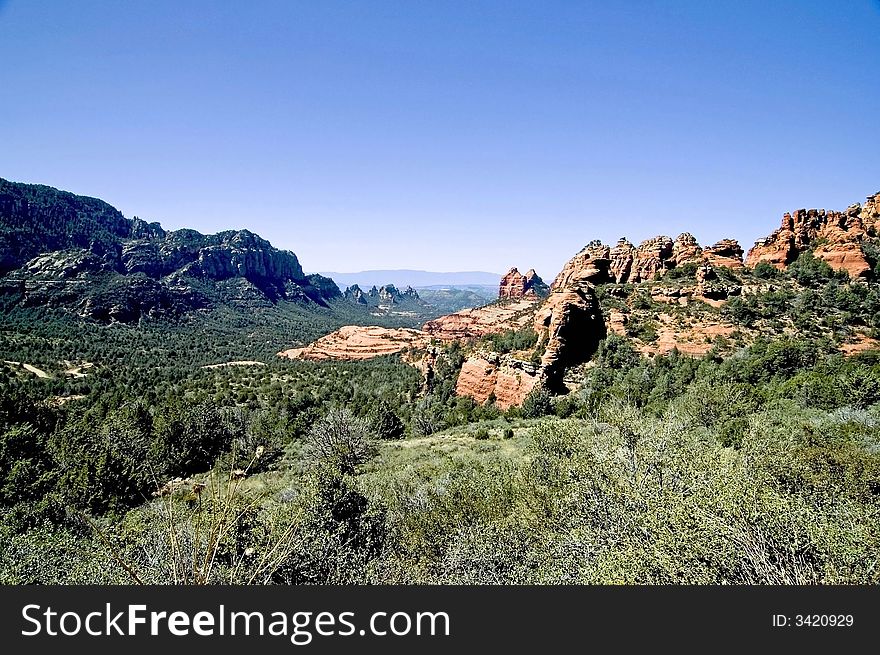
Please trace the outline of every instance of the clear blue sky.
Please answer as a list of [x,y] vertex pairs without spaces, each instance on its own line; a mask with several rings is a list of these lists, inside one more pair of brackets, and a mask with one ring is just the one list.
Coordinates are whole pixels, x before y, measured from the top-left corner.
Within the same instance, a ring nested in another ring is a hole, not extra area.
[[394,268],[503,271],[513,265],[552,277],[567,259],[592,238],[641,240],[659,233],[693,232],[703,244],[729,235],[748,245],[777,226],[783,212],[801,207],[843,208],[880,189],[880,4],[877,0],[484,2],[192,1],[0,0],[0,177],[42,183],[105,199],[128,215],[207,232],[244,226],[297,253],[307,271]]

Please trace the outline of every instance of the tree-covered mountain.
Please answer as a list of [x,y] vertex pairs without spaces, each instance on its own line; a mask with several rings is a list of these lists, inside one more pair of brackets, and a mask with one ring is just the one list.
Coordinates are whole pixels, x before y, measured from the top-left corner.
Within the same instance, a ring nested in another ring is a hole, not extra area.
[[342,296],[334,281],[318,274],[306,275],[294,253],[274,248],[268,241],[246,230],[226,231],[209,236],[187,229],[166,232],[161,225],[123,216],[121,212],[102,200],[77,195],[46,186],[18,183],[0,179],[0,306],[7,308],[17,306],[62,307],[85,317],[106,321],[133,322],[144,316],[157,317],[180,315],[194,310],[223,305],[251,308],[289,301],[321,307]]

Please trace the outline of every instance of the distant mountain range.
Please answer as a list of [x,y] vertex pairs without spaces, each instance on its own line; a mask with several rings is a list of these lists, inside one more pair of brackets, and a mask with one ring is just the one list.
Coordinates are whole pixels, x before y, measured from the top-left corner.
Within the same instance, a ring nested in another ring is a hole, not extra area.
[[333,280],[317,275],[305,275],[294,253],[274,248],[269,242],[246,230],[227,231],[208,236],[189,229],[166,231],[159,224],[128,217],[101,200],[77,195],[41,185],[23,184],[0,179],[0,308],[25,307],[60,307],[99,321],[135,322],[144,317],[178,316],[194,310],[226,305],[247,309],[271,306],[282,300],[327,308],[328,302],[343,297]]
[[[206,235],[190,229],[165,230],[159,223],[124,217],[120,211],[100,199],[82,196],[43,185],[18,183],[0,178],[0,312],[34,308],[53,308],[101,322],[135,323],[144,318],[175,318],[200,310],[228,307],[248,313],[290,302],[301,307],[307,314],[335,315],[350,322],[381,315],[407,316],[409,321],[483,304],[497,297],[500,275],[486,272],[459,272],[443,273],[409,270],[378,270],[339,275],[338,283],[326,275],[304,273],[295,253],[278,249],[249,230],[233,230]],[[425,299],[408,286],[424,289]]]
[[414,288],[441,287],[467,287],[476,286],[497,288],[502,277],[500,274],[482,271],[440,272],[404,269],[395,269],[391,270],[370,270],[350,273],[330,272],[320,272],[320,276],[331,277],[341,289],[356,284],[363,288],[367,288],[391,284],[401,288],[409,286]]

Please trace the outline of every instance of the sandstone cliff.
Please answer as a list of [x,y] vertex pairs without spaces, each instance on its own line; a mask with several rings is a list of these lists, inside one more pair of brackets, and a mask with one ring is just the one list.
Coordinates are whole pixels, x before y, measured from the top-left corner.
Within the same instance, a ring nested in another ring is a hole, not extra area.
[[702,248],[692,234],[683,233],[674,240],[666,236],[660,236],[644,241],[637,248],[625,238],[621,238],[613,248],[596,241],[591,242],[570,260],[554,280],[551,289],[564,287],[579,279],[593,284],[616,283],[636,283],[654,280],[661,277],[669,270],[686,263],[707,264],[732,268],[742,268],[742,250],[736,240],[728,239],[720,241],[713,246]]
[[792,213],[784,214],[780,227],[767,237],[757,241],[746,257],[746,266],[753,267],[760,263],[766,263],[780,269],[787,267],[803,252],[812,251],[816,257],[825,261],[834,269],[846,271],[853,278],[867,277],[872,268],[866,257],[863,246],[866,241],[877,236],[877,225],[880,214],[880,193],[868,197],[864,205],[854,204],[842,212],[822,209],[799,209]]
[[562,375],[566,368],[586,362],[594,352],[600,340],[605,337],[606,329],[601,310],[592,285],[586,280],[578,279],[565,286],[552,288],[550,295],[537,311],[532,325],[539,336],[538,349],[543,348],[540,374],[551,389],[562,390]]
[[520,405],[528,394],[540,381],[537,368],[531,363],[519,360],[509,355],[479,352],[473,354],[464,362],[457,381],[456,395],[472,397],[478,404],[484,404],[492,397],[499,409],[506,409],[512,406]]

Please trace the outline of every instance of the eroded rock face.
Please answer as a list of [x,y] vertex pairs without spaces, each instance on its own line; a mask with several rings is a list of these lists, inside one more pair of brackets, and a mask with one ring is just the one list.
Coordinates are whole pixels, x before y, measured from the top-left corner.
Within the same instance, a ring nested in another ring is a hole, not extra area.
[[588,361],[606,334],[606,327],[592,284],[583,280],[578,280],[565,287],[552,290],[550,295],[536,313],[533,325],[539,336],[539,348],[543,346],[544,350],[541,360],[541,373],[550,389],[561,389],[563,369]]
[[673,240],[666,236],[658,236],[642,242],[637,249],[629,282],[638,282],[652,280],[658,277],[673,265]]
[[530,391],[540,382],[537,369],[534,365],[513,358],[507,355],[498,355],[494,353],[476,353],[467,359],[463,365],[457,381],[456,394],[473,398],[479,404],[484,404],[492,397],[499,408],[504,409],[521,404]]
[[817,258],[824,260],[834,269],[846,271],[853,278],[865,277],[871,272],[871,267],[865,256],[862,245],[866,239],[877,236],[879,193],[868,197],[864,206],[854,204],[842,212],[819,209],[800,209],[792,213],[784,214],[780,227],[764,239],[758,240],[748,254],[746,261],[747,266],[753,267],[760,263],[766,263],[783,270],[803,253],[811,250]]
[[623,283],[629,280],[636,251],[635,247],[625,238],[621,238],[615,247],[609,251],[610,267],[610,273],[615,283]]
[[538,298],[539,297],[545,297],[549,291],[547,286],[534,269],[530,269],[525,275],[521,274],[515,266],[509,270],[502,278],[499,287],[499,298],[504,299],[516,299],[526,297]]
[[296,256],[292,253],[274,249],[269,242],[246,230],[231,232],[224,232],[204,238],[206,243],[197,248],[196,259],[183,267],[182,273],[214,280],[223,280],[235,277],[241,277],[255,282],[266,280],[274,281],[303,280],[305,276]]
[[737,240],[731,239],[722,239],[712,246],[708,246],[703,249],[703,261],[715,267],[723,266],[733,269],[740,269],[744,267],[743,260],[743,250]]
[[674,240],[672,248],[672,258],[677,266],[689,262],[700,262],[702,259],[703,250],[693,235],[689,233],[682,233]]
[[282,351],[277,355],[293,359],[316,360],[363,360],[396,353],[412,348],[427,348],[432,338],[422,331],[411,329],[392,329],[373,326],[345,326],[304,347]]
[[657,279],[673,268],[689,262],[734,268],[742,268],[742,250],[737,241],[730,239],[721,240],[713,246],[702,248],[691,233],[683,233],[674,240],[666,236],[660,236],[644,241],[637,248],[624,237],[612,248],[597,241],[592,242],[571,259],[555,279],[550,289],[564,288],[576,281],[584,281],[592,284],[621,283],[636,283]]
[[556,278],[551,286],[551,292],[556,289],[564,288],[580,281],[590,282],[596,284],[606,283],[613,281],[612,274],[610,270],[611,261],[608,257],[608,248],[588,247],[582,250],[566,264]]
[[467,309],[426,322],[423,327],[423,331],[440,340],[472,339],[513,329],[519,329],[530,324],[533,313],[538,302],[536,298],[525,297],[509,302],[489,304],[483,307]]

